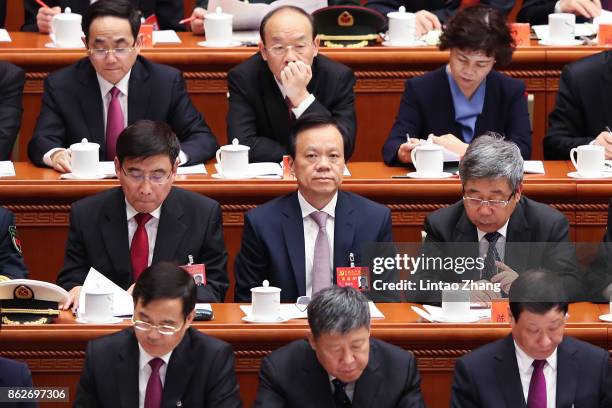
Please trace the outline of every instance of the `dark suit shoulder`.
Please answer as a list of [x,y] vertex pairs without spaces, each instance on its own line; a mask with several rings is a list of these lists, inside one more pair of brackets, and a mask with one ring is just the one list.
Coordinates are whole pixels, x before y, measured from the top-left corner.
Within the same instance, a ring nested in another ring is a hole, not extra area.
[[200,353],[209,355],[213,355],[223,350],[232,349],[232,346],[227,342],[205,334],[192,327],[190,327],[186,332],[185,336],[189,336],[191,347],[191,351],[196,355],[201,355],[195,353]]
[[139,56],[134,67],[136,67],[140,64],[141,69],[145,70],[149,74],[154,77],[159,76],[165,78],[172,76],[182,76],[181,71],[171,66],[158,63],[149,60],[141,56]]
[[0,82],[5,82],[9,83],[14,81],[18,81],[22,82],[25,81],[25,74],[24,70],[17,66],[13,64],[4,61],[0,61]]
[[168,197],[177,200],[183,204],[190,206],[196,206],[200,209],[204,208],[208,209],[219,206],[219,203],[217,201],[203,195],[182,188],[176,187],[172,187],[171,192]]
[[564,223],[562,222],[568,223],[567,219],[561,212],[550,206],[530,199],[523,196],[520,201],[519,204],[522,208],[527,221],[530,226],[537,224],[543,227],[549,226],[550,224],[559,222]]
[[565,70],[570,71],[576,75],[576,79],[589,79],[584,75],[592,75],[603,71],[611,61],[612,57],[612,52],[608,51],[604,51],[578,60],[566,65]]
[[468,368],[474,368],[478,369],[486,360],[492,359],[496,356],[509,351],[514,352],[513,340],[511,334],[501,339],[488,343],[473,350],[467,354],[459,358]]
[[388,372],[392,371],[393,367],[397,367],[398,370],[403,369],[408,365],[414,363],[415,358],[412,353],[397,346],[370,336],[371,355],[378,360],[376,361]]
[[[108,359],[110,362],[110,353],[113,354],[126,347],[132,343],[133,346],[137,341],[132,327],[110,334],[98,337],[94,339],[90,340],[88,347],[94,352],[94,356],[107,356],[103,359]],[[103,354],[97,354],[99,353],[105,353]]]
[[589,362],[593,362],[597,360],[607,360],[609,357],[609,352],[601,347],[598,347],[592,344],[576,338],[568,336],[564,336],[563,340],[559,347],[567,349],[573,349],[577,351],[580,355],[579,360],[585,363]]
[[284,346],[279,348],[265,358],[270,361],[278,373],[293,372],[301,368],[302,362],[307,361],[312,358],[316,358],[316,356],[308,341],[304,339],[296,340]]
[[121,204],[124,197],[121,187],[115,187],[79,200],[73,203],[70,210],[74,213],[96,214],[107,207],[110,203],[115,204]]
[[30,372],[27,364],[22,362],[0,357],[0,386],[4,387],[13,386],[32,386]]
[[349,200],[352,205],[357,208],[360,213],[360,218],[364,219],[368,219],[369,216],[377,215],[385,215],[390,212],[389,208],[381,204],[360,195],[350,192],[339,190],[339,200],[341,196],[342,196]]

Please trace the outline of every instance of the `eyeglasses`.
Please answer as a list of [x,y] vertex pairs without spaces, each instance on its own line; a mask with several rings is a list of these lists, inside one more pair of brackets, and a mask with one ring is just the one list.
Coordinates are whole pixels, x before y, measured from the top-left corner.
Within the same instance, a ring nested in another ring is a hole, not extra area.
[[301,55],[307,52],[310,47],[311,43],[299,43],[285,46],[281,45],[275,45],[269,48],[266,48],[271,55],[275,56],[284,56],[288,52],[290,48],[297,54]]
[[153,325],[149,323],[139,320],[135,320],[132,316],[132,321],[134,328],[138,330],[143,332],[147,332],[155,328],[160,334],[165,335],[174,335],[183,328],[184,322],[178,327],[167,325]]
[[142,183],[147,178],[151,183],[160,185],[165,183],[170,177],[172,173],[167,173],[164,171],[156,171],[148,175],[143,172],[139,170],[130,170],[126,171],[122,166],[122,171],[128,178],[134,182],[138,183]]
[[125,47],[127,48],[122,48],[106,49],[102,48],[88,49],[88,53],[95,59],[103,59],[107,57],[110,53],[114,53],[116,58],[121,58],[129,56],[135,49],[135,47]]
[[296,301],[295,305],[297,309],[301,312],[305,312],[311,299],[309,296],[299,296]]
[[507,200],[483,200],[478,198],[474,198],[464,195],[463,198],[465,205],[470,207],[477,208],[481,206],[488,206],[492,208],[504,208],[510,203],[510,199],[515,195],[514,191],[508,198]]

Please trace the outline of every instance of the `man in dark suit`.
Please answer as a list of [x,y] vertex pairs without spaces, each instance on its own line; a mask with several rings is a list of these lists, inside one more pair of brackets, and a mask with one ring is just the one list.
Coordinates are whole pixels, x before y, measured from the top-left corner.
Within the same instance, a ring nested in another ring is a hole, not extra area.
[[9,160],[18,134],[20,129],[23,107],[22,100],[25,81],[25,74],[22,69],[8,62],[0,61],[0,160]]
[[435,269],[419,271],[415,276],[420,280],[458,282],[468,280],[495,283],[497,290],[472,291],[474,301],[488,301],[507,293],[515,279],[524,271],[537,267],[545,267],[554,271],[561,279],[571,299],[579,299],[583,291],[583,283],[578,267],[573,246],[569,242],[569,225],[565,216],[549,206],[541,204],[522,196],[523,160],[516,145],[495,136],[483,135],[471,143],[460,165],[459,169],[463,191],[463,199],[455,204],[431,213],[426,218],[424,228],[427,235],[424,246],[425,252],[431,256],[468,256],[473,259],[481,259],[470,270],[463,273],[457,271]]
[[[24,6],[24,24],[21,28],[21,31],[38,31],[42,33],[49,33],[51,30],[51,21],[54,15],[64,11],[66,7],[70,7],[72,12],[83,15],[91,4],[91,0],[46,0],[45,2],[50,8],[41,7],[35,0],[23,0]],[[170,29],[178,31],[185,31],[185,26],[177,24],[184,16],[183,1],[147,0],[129,0],[144,18],[156,15],[159,28],[163,30]]]
[[40,115],[28,151],[30,159],[38,166],[48,165],[62,172],[70,172],[70,152],[65,148],[86,138],[91,142],[100,143],[100,159],[113,160],[117,135],[124,127],[142,118],[167,122],[178,136],[181,143],[180,164],[201,163],[213,157],[218,147],[216,140],[200,114],[189,99],[181,73],[176,69],[150,62],[139,56],[141,38],[138,34],[140,23],[138,11],[126,0],[100,0],[88,8],[83,18],[83,27],[90,56],[52,74],[46,79]]
[[[310,295],[336,281],[335,268],[349,266],[351,253],[355,256],[355,265],[366,266],[369,261],[363,252],[365,244],[392,241],[390,209],[354,194],[339,190],[345,165],[343,136],[332,118],[326,115],[308,114],[299,119],[292,130],[291,158],[290,165],[298,184],[298,191],[275,199],[246,213],[242,244],[235,263],[235,275],[236,281],[235,300],[240,302],[251,301],[250,289],[259,286],[266,279],[274,286],[282,288],[281,302],[294,302],[297,297]],[[324,233],[326,244],[318,247],[317,242]],[[327,260],[325,264],[316,264],[319,256]]]
[[578,16],[578,22],[584,22],[600,15],[602,9],[600,0],[525,0],[517,16],[517,21],[530,23],[531,25],[548,24],[548,15],[554,13],[571,13]]
[[[12,389],[24,387],[33,387],[32,378],[30,371],[27,364],[20,362],[11,360],[6,358],[0,357],[0,387],[9,387]],[[3,408],[36,408],[37,404],[34,402],[5,402],[1,404]]]
[[587,287],[589,291],[587,300],[594,302],[608,302],[612,296],[612,200],[609,202],[607,228],[597,254],[595,258],[589,267],[586,277]]
[[612,113],[608,107],[608,98],[612,93],[612,52],[605,51],[566,65],[562,72],[555,107],[549,116],[549,128],[543,142],[545,160],[568,160],[571,148],[591,143],[604,146],[606,159],[612,159],[612,135],[606,128],[612,126]]
[[84,367],[78,387],[75,407],[175,407],[235,408],[241,406],[234,366],[234,357],[231,345],[201,333],[196,329],[190,327],[195,315],[196,287],[192,277],[181,268],[169,263],[160,263],[145,270],[135,286],[133,293],[134,306],[133,327],[90,341],[87,347]]
[[420,377],[416,368],[416,360],[410,352],[370,337],[370,314],[367,298],[352,287],[330,287],[315,294],[308,306],[308,319],[310,330],[308,341],[298,340],[273,352],[263,360],[259,377],[259,386],[254,407],[268,408],[285,407],[299,408],[314,407],[355,407],[416,408],[425,406],[420,391]]
[[564,336],[564,331],[568,307],[563,286],[555,273],[543,270],[531,270],[519,276],[510,290],[510,307],[512,333],[506,337],[484,346],[457,360],[452,391],[451,408],[501,407],[513,408],[524,407],[536,408],[557,407],[594,407],[609,408],[612,403],[612,384],[608,351],[585,342]]
[[113,188],[72,204],[70,228],[63,267],[57,279],[58,284],[70,292],[71,299],[77,308],[79,293],[90,268],[94,268],[124,289],[130,290],[145,266],[162,261],[170,261],[186,265],[192,257],[195,264],[203,264],[206,284],[197,286],[198,302],[222,302],[229,282],[226,272],[227,255],[222,234],[221,210],[218,203],[206,197],[171,186],[176,175],[179,146],[177,138],[166,124],[152,121],[139,121],[125,129],[118,138],[115,170],[122,188]]
[[355,81],[352,71],[347,67],[318,54],[318,40],[315,36],[312,17],[301,9],[291,6],[284,6],[267,13],[260,26],[260,52],[228,72],[229,108],[227,119],[229,141],[237,138],[242,144],[250,146],[249,158],[251,162],[273,161],[280,162],[289,149],[289,131],[292,122],[303,114],[316,112],[329,114],[333,116],[346,140],[347,161],[354,149],[356,125],[353,88]]
[[22,244],[18,235],[14,214],[9,210],[0,206],[0,281],[8,279],[26,279],[29,274],[22,255]]

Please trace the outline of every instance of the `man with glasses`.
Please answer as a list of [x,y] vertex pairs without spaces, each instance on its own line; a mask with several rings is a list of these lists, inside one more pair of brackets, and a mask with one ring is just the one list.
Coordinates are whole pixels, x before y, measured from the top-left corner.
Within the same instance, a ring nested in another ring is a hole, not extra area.
[[234,357],[231,345],[201,333],[190,326],[195,316],[196,286],[191,276],[181,268],[169,263],[159,263],[146,269],[136,284],[132,295],[134,302],[133,327],[91,341],[87,347],[84,367],[78,386],[75,407],[143,407],[147,408],[174,407],[235,408],[242,407],[234,367]]
[[115,156],[115,146],[118,135],[126,126],[140,119],[149,119],[167,122],[177,135],[181,143],[180,164],[192,164],[201,163],[213,157],[219,146],[203,118],[193,105],[187,93],[181,72],[173,68],[153,63],[139,56],[142,38],[138,34],[140,26],[140,15],[128,0],[99,0],[88,8],[83,17],[82,24],[88,57],[52,74],[46,79],[40,114],[28,150],[29,157],[36,165],[52,167],[61,172],[71,172],[69,146],[84,139],[100,144],[100,160],[113,160]]
[[201,302],[222,302],[229,283],[226,271],[227,255],[223,239],[221,213],[219,203],[201,195],[172,186],[178,166],[179,143],[171,129],[165,123],[142,120],[131,125],[122,132],[118,140],[115,168],[121,187],[113,188],[73,203],[70,218],[70,228],[63,267],[57,279],[58,285],[69,291],[70,301],[62,306],[65,310],[73,303],[76,310],[81,289],[91,266],[124,289],[130,291],[144,269],[149,265],[163,261],[172,261],[182,265],[193,262],[198,268],[189,268],[205,276],[205,284],[197,285],[197,299]]
[[354,150],[356,124],[353,87],[355,83],[354,75],[349,68],[318,54],[319,41],[316,35],[312,17],[300,8],[292,6],[282,6],[268,13],[260,23],[260,52],[228,72],[229,110],[227,117],[228,135],[229,142],[236,137],[242,144],[250,146],[249,157],[251,162],[273,161],[280,162],[289,149],[289,130],[293,122],[303,114],[313,112],[332,114],[346,140],[347,161]]
[[547,205],[538,203],[523,196],[523,160],[518,146],[495,135],[481,135],[470,144],[460,164],[459,170],[463,192],[463,199],[448,207],[435,211],[426,217],[424,228],[427,235],[424,245],[425,253],[431,256],[449,257],[467,256],[473,259],[480,258],[481,262],[474,265],[470,271],[462,273],[451,269],[432,268],[428,270],[422,269],[414,275],[422,282],[433,281],[459,282],[470,280],[474,282],[495,283],[500,290],[475,290],[471,292],[474,301],[490,301],[494,298],[506,296],[512,283],[521,272],[538,267],[544,267],[556,272],[563,283],[571,299],[579,298],[583,291],[583,281],[579,273],[574,251],[569,242],[569,224],[565,216]]

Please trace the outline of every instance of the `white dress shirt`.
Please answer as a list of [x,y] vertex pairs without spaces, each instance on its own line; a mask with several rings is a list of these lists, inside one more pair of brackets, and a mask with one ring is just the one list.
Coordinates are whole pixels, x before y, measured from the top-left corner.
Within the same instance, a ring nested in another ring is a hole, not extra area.
[[[318,210],[309,203],[298,190],[298,199],[301,209],[303,220],[305,251],[306,296],[311,296],[312,292],[312,278],[314,258],[314,249],[317,235],[319,231],[319,226],[309,215]],[[326,225],[326,231],[330,248],[330,265],[333,267],[334,252],[333,254],[334,240],[335,209],[337,200],[337,192],[327,205],[320,210],[328,214]]]
[[[308,97],[303,100],[298,106],[291,109],[296,119],[300,118],[300,117],[316,99],[313,94],[309,93]],[[287,95],[285,90],[282,84],[274,77],[277,84],[281,92],[284,100]]]
[[[496,243],[496,248],[501,262],[504,262],[505,250],[507,231],[509,220],[497,231],[501,235],[498,239]],[[485,237],[487,233],[477,228],[478,241],[479,245],[479,257],[484,258],[486,257],[489,246],[489,243]]]
[[[547,405],[548,408],[556,408],[556,391],[557,369],[557,349],[556,347],[552,354],[546,359],[546,363],[543,368],[543,371],[546,383]],[[520,376],[523,393],[526,402],[527,402],[530,382],[532,374],[534,369],[532,365],[534,360],[521,349],[518,344],[514,341],[516,357]]]
[[[150,213],[152,217],[145,225],[146,232],[148,237],[149,249],[147,265],[151,266],[153,256],[161,211],[161,206]],[[126,201],[126,209],[128,224],[128,235],[130,247],[138,225],[134,217],[139,213]]]
[[[152,370],[149,361],[155,358],[145,351],[140,344],[138,344],[139,350],[139,377],[138,381],[139,387],[139,408],[144,408],[146,389]],[[159,373],[163,389],[165,382],[165,378],[168,364],[173,350],[170,351],[170,352],[160,357],[165,362],[159,369]]]
[[[347,396],[351,402],[353,401],[355,385],[355,382],[349,382],[351,383],[347,383],[344,390]],[[335,388],[332,382],[336,377],[329,375],[330,386],[332,391],[332,395],[335,391]]]

